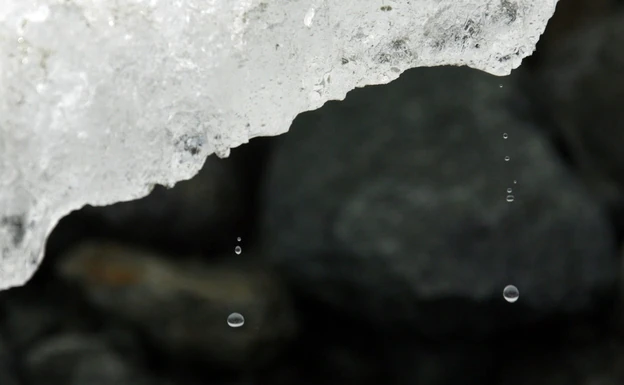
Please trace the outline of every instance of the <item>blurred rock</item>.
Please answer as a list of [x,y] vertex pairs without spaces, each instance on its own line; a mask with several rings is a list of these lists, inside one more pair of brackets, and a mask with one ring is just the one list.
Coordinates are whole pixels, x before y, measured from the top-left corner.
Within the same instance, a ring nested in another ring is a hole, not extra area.
[[[241,369],[261,365],[274,357],[293,336],[295,325],[293,313],[287,294],[271,273],[255,266],[242,264],[204,264],[200,261],[173,264],[161,256],[111,243],[88,243],[74,249],[61,262],[59,271],[63,277],[80,283],[95,306],[133,322],[165,351],[172,355],[194,357],[198,360]],[[234,312],[241,313],[245,319],[244,326],[236,328],[229,327],[227,321],[229,315]]]
[[619,273],[620,271],[620,278],[618,286],[619,290],[616,297],[615,302],[614,312],[611,317],[610,320],[614,328],[615,333],[620,340],[624,341],[624,247],[621,250]]
[[416,344],[410,347],[403,346],[399,340],[394,349],[390,349],[386,352],[391,368],[390,372],[395,375],[385,383],[400,385],[424,384],[429,385],[450,385],[454,384],[473,385],[494,384],[496,369],[494,363],[496,358],[488,346],[471,345],[459,343],[449,344],[438,344],[431,346]]
[[28,383],[34,385],[152,385],[140,373],[140,371],[131,366],[127,357],[122,356],[110,349],[105,342],[94,336],[75,334],[65,334],[56,336],[42,341],[27,354],[24,365],[24,371],[28,379]]
[[52,298],[46,295],[44,300],[39,299],[35,295],[24,288],[14,288],[0,294],[1,303],[3,312],[1,319],[3,328],[5,329],[12,345],[19,349],[23,349],[56,328],[58,328],[63,318],[61,306]]
[[9,348],[6,343],[0,335],[0,384],[5,385],[19,385],[16,373],[16,367],[15,356],[10,352]]
[[[296,290],[386,330],[417,330],[436,336],[481,334],[509,328],[560,312],[588,311],[597,303],[594,294],[613,289],[617,275],[615,246],[606,218],[575,178],[568,173],[543,137],[534,128],[525,101],[517,91],[515,76],[499,78],[465,68],[420,68],[406,72],[398,80],[386,86],[369,87],[351,92],[343,103],[330,102],[320,110],[298,116],[289,134],[281,137],[269,167],[263,223],[265,253]],[[511,306],[502,299],[503,288],[510,283],[520,288],[520,300]],[[507,201],[506,195],[514,195],[513,203]]]
[[6,332],[6,339],[17,351],[21,352],[29,348],[41,339],[53,334],[69,332],[80,330],[88,330],[90,326],[90,317],[94,317],[84,306],[75,292],[69,292],[56,283],[42,284],[37,280],[26,286],[11,289],[0,293],[0,323]]
[[533,63],[536,57],[541,58],[543,52],[547,53],[552,50],[564,39],[570,34],[582,27],[596,22],[596,20],[608,15],[612,12],[618,0],[559,0],[554,14],[547,26],[537,45],[537,52],[529,58],[529,62]]
[[612,204],[620,205],[624,198],[624,118],[624,35],[624,12],[621,10],[608,18],[585,27],[542,54],[543,62],[538,71],[534,90],[535,98],[540,104],[542,109],[553,123],[554,130],[563,143],[584,179],[586,186],[594,192],[600,199]]
[[520,354],[516,351],[502,352],[508,356],[503,369],[500,385],[620,385],[624,383],[624,345],[615,341],[605,341],[588,346],[560,346],[555,348],[548,346],[534,346]]
[[244,225],[249,209],[249,194],[244,179],[236,166],[236,159],[221,159],[211,156],[206,161],[201,171],[192,179],[180,182],[172,188],[156,186],[150,195],[142,199],[101,207],[85,207],[82,211],[82,222],[97,223],[98,231],[109,237],[155,248],[187,253],[220,249],[223,243],[232,244],[235,240],[235,235]]
[[325,339],[321,339],[324,343],[322,347],[309,344],[303,349],[293,354],[289,354],[288,361],[282,361],[280,367],[264,374],[257,383],[264,385],[375,385],[381,384],[388,385],[395,385],[388,381],[387,373],[382,373],[383,365],[372,357],[369,351],[363,352],[357,351],[351,346],[334,344]]

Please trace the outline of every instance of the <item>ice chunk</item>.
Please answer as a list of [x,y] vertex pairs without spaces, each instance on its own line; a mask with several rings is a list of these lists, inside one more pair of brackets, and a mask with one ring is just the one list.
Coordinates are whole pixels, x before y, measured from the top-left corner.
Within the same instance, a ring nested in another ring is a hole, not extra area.
[[390,82],[406,69],[419,66],[466,65],[498,75],[506,75],[530,54],[554,11],[557,0],[314,0],[266,1],[256,0],[137,0],[117,1],[1,0],[0,11],[0,290],[26,283],[42,259],[45,240],[60,218],[85,204],[102,205],[144,197],[155,184],[172,185],[197,173],[208,155],[228,156],[230,150],[254,137],[285,133],[296,114],[320,107],[326,100],[343,98],[352,88]]

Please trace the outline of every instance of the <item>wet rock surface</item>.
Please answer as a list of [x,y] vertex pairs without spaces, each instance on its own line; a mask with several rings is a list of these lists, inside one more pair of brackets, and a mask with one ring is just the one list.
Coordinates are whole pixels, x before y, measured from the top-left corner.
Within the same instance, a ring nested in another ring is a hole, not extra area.
[[[303,114],[285,137],[257,140],[233,152],[232,160],[209,159],[199,176],[171,189],[157,188],[147,200],[80,210],[64,220],[51,236],[44,264],[29,285],[0,293],[0,385],[610,385],[624,383],[624,316],[622,211],[618,211],[621,157],[617,149],[624,118],[618,106],[624,105],[619,58],[624,52],[616,31],[622,23],[609,1],[561,0],[567,9],[546,33],[538,58],[509,77],[497,78],[463,68],[421,69],[405,73],[393,84],[353,91],[343,103],[329,103],[319,111]],[[513,304],[503,299],[503,289],[512,283],[520,295]],[[237,311],[245,320],[239,327],[228,326],[228,316]]]

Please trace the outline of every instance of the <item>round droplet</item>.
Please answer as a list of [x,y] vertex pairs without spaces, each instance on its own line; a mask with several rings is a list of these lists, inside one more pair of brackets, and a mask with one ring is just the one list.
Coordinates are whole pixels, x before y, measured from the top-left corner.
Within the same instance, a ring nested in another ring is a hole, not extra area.
[[514,196],[510,194],[511,195],[507,195],[506,200],[507,202],[511,202],[510,203],[514,201]]
[[237,328],[243,326],[245,321],[244,317],[239,313],[234,312],[228,316],[227,321],[228,326],[232,327],[233,328]]
[[506,133],[503,134],[503,139],[508,139],[508,134]]
[[503,84],[499,84],[499,88],[503,88]]
[[241,237],[237,237],[237,241],[240,242],[241,241]]
[[242,253],[242,248],[240,246],[236,246],[235,249],[235,253],[239,255]]
[[503,296],[506,301],[510,303],[512,303],[516,302],[519,298],[519,290],[513,285],[508,285],[504,288],[503,292]]
[[505,156],[504,160],[507,161],[511,160],[510,159],[510,157],[509,156]]
[[512,182],[515,184],[517,184],[517,181],[515,180]]
[[512,190],[511,188],[507,188],[507,193],[510,194],[511,194]]

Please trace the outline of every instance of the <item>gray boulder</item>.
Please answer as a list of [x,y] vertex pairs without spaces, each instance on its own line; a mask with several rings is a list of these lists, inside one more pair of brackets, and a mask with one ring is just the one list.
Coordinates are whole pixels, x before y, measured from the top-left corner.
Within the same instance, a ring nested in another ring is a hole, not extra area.
[[15,356],[8,345],[0,335],[0,384],[5,385],[17,385],[19,384],[15,370],[16,365],[14,360]]
[[73,333],[60,335],[41,341],[28,352],[23,363],[25,374],[29,384],[40,385],[148,385],[149,381],[142,375],[140,370],[132,366],[127,359],[110,348],[106,342],[94,335]]
[[[137,326],[151,342],[169,357],[177,357],[227,369],[245,370],[261,367],[271,362],[294,337],[296,332],[296,320],[288,294],[271,271],[253,262],[240,260],[207,264],[200,258],[174,264],[169,256],[158,254],[112,242],[89,242],[73,248],[64,255],[57,269],[59,278],[75,284],[76,289],[83,291],[93,306]],[[244,322],[229,326],[231,313],[240,313]]]
[[620,10],[600,23],[593,23],[581,29],[542,54],[544,62],[537,70],[534,92],[547,116],[552,122],[553,129],[570,155],[586,185],[598,198],[611,204],[622,204],[624,198],[624,116],[624,10]]
[[[213,156],[208,158],[200,172],[192,179],[179,182],[173,187],[155,186],[153,190],[147,197],[137,200],[118,203],[104,207],[86,207],[81,211],[82,221],[78,226],[87,224],[107,236],[154,248],[162,248],[180,253],[209,252],[220,249],[235,242],[234,234],[239,235],[249,208],[248,190],[236,159],[220,159]],[[70,234],[76,231],[72,228],[67,228],[65,232]]]
[[[555,156],[553,150],[532,123],[524,101],[519,95],[516,77],[499,78],[466,68],[422,68],[406,72],[392,84],[351,91],[344,102],[331,102],[319,110],[298,116],[290,132],[281,138],[269,163],[262,220],[263,238],[266,254],[297,291],[380,327],[414,329],[431,335],[444,336],[459,333],[489,333],[558,313],[588,310],[598,303],[594,294],[613,287],[617,275],[615,243],[602,210]],[[503,288],[510,283],[519,288],[521,298],[512,305],[503,300]]]

